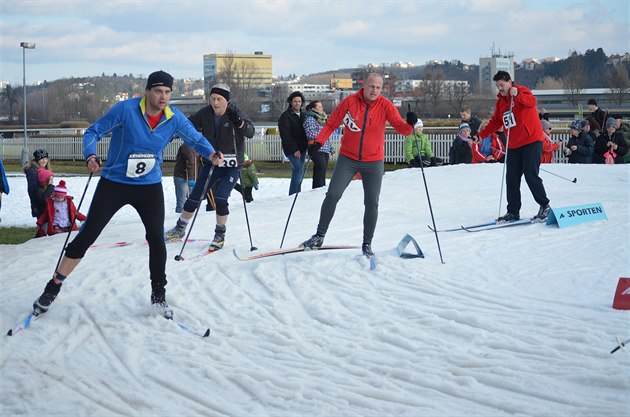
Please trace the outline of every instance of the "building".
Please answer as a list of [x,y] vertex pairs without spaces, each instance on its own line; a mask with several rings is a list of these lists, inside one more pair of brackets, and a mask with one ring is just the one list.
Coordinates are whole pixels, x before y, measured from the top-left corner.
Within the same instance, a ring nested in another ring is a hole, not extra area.
[[500,70],[508,72],[514,81],[514,54],[509,54],[493,53],[491,57],[479,58],[479,80],[480,92],[483,94],[492,95],[497,93],[496,87],[494,82],[492,79],[496,73]]
[[233,53],[217,54],[207,54],[203,56],[203,73],[205,86],[207,91],[209,83],[214,83],[218,75],[229,73],[230,83],[241,82],[252,88],[261,88],[271,85],[272,81],[272,55],[264,55],[262,51],[258,51],[253,54],[237,54]]

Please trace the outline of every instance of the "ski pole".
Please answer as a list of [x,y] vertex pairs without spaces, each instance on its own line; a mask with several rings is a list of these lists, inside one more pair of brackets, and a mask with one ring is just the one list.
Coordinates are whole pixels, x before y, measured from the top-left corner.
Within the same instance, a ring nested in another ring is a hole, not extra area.
[[577,183],[577,179],[576,176],[573,180],[569,180],[571,179],[559,175],[549,171],[542,168],[540,168],[540,170],[552,175],[553,175],[560,178],[573,183]]
[[446,262],[444,262],[442,254],[438,236],[437,229],[433,212],[430,198],[427,183],[422,160],[422,156],[418,142],[417,137],[415,137],[415,130],[413,134],[414,134],[415,142],[416,146],[420,160],[420,165],[422,174],[430,212],[431,216],[437,245],[442,265]]
[[245,192],[244,188],[243,187],[242,181],[239,175],[239,182],[241,186],[242,191],[242,197],[245,216],[248,233],[249,237],[250,245],[250,251],[254,251],[258,249],[257,247],[253,246],[252,238],[249,220],[248,217],[248,213],[246,205]]
[[[506,177],[506,167],[508,163],[509,142],[511,126],[509,126],[507,130],[506,139],[505,152],[504,165],[503,163],[501,186],[499,202],[499,210],[497,219],[501,217],[501,211],[502,199],[504,184],[506,180],[505,175]],[[511,112],[514,104],[514,98],[515,97],[511,96],[510,107]]]
[[[289,223],[292,213],[294,207],[298,196],[300,192],[301,191],[295,192],[295,196],[292,204],[290,210],[284,230],[280,246],[281,249],[285,238],[285,237]],[[308,167],[308,163],[310,162],[310,155],[307,154],[308,158],[307,159],[304,168],[301,181],[302,184],[306,171]],[[301,189],[301,185],[300,186]]]
[[78,206],[74,215],[70,226],[70,230],[68,232],[60,254],[54,271],[57,272],[67,245],[69,239],[80,209],[87,191],[90,182],[93,176],[93,172],[90,172],[89,176],[87,181]]
[[202,202],[204,200],[203,196],[205,196],[207,192],[213,172],[214,168],[214,163],[210,169],[199,201],[192,220],[190,227],[182,245],[181,249],[178,255],[174,258],[177,262],[185,259],[181,256],[186,245],[189,237],[192,230],[198,213]]
[[610,353],[611,354],[615,353],[617,350],[621,349],[626,350],[623,348],[627,345],[626,344],[630,343],[630,339],[625,340],[627,341],[622,342],[618,336],[617,338],[618,346],[613,349]]

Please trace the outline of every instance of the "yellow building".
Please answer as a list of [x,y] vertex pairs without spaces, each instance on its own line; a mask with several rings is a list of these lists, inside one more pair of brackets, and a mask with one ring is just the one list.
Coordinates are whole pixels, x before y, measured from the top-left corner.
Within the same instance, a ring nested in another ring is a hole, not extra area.
[[203,73],[206,84],[220,80],[232,84],[239,83],[242,87],[251,88],[258,88],[269,86],[272,82],[272,56],[263,54],[260,50],[252,54],[237,54],[233,53],[219,54],[207,54],[203,56],[203,60],[204,68]]

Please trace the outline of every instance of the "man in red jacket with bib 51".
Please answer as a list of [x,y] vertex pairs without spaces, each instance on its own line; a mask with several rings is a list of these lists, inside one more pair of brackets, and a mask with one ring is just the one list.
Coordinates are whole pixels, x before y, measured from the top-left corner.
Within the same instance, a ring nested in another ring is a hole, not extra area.
[[362,251],[365,256],[373,256],[371,244],[378,217],[378,204],[384,168],[384,136],[387,122],[404,137],[413,133],[413,124],[418,120],[414,113],[415,120],[410,120],[411,112],[406,123],[401,117],[397,109],[392,102],[381,96],[383,80],[380,74],[370,73],[364,81],[363,87],[356,93],[345,98],[331,114],[323,128],[313,143],[309,145],[309,151],[316,152],[339,125],[344,123],[344,130],[339,156],[321,210],[316,234],[302,244],[304,248],[315,249],[320,248],[335,211],[336,206],[350,182],[357,172],[362,176],[364,195],[363,240]]
[[498,91],[494,113],[488,123],[479,133],[479,137],[484,138],[502,127],[507,134],[506,179],[507,213],[496,220],[503,222],[519,220],[519,214],[521,203],[520,183],[523,175],[534,198],[540,207],[538,212],[531,220],[542,222],[547,218],[550,210],[549,203],[542,180],[539,176],[539,170],[544,137],[541,124],[536,107],[537,102],[531,91],[525,87],[514,85],[509,73],[505,71],[498,71],[493,78]]

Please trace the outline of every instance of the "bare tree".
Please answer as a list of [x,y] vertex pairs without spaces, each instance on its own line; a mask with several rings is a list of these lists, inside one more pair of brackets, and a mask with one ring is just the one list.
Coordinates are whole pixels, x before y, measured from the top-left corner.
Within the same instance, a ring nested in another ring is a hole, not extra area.
[[238,106],[249,112],[253,111],[256,104],[254,99],[256,95],[259,85],[256,76],[258,71],[256,66],[253,62],[236,60],[234,53],[228,51],[223,61],[221,68],[217,68],[217,73],[213,82],[222,82],[228,84],[231,90],[230,99],[238,103]]
[[448,97],[448,101],[450,106],[456,112],[458,113],[467,97],[471,95],[469,87],[466,83],[462,82],[457,82],[448,85],[445,91]]
[[15,89],[8,83],[4,90],[2,93],[2,99],[8,102],[9,110],[9,122],[13,122],[13,109],[16,104],[20,101],[20,93],[19,89]]
[[580,56],[574,53],[567,60],[565,72],[562,78],[562,84],[569,100],[574,105],[578,105],[581,99],[580,92],[585,88],[587,80],[587,74],[585,66]]
[[420,86],[424,93],[430,99],[432,106],[432,116],[435,117],[437,112],[437,107],[440,97],[443,93],[444,85],[444,72],[439,68],[426,68],[423,73]]
[[606,74],[605,83],[609,90],[608,94],[612,102],[618,105],[622,105],[627,99],[630,94],[630,80],[626,66],[621,63],[615,66],[611,71]]

